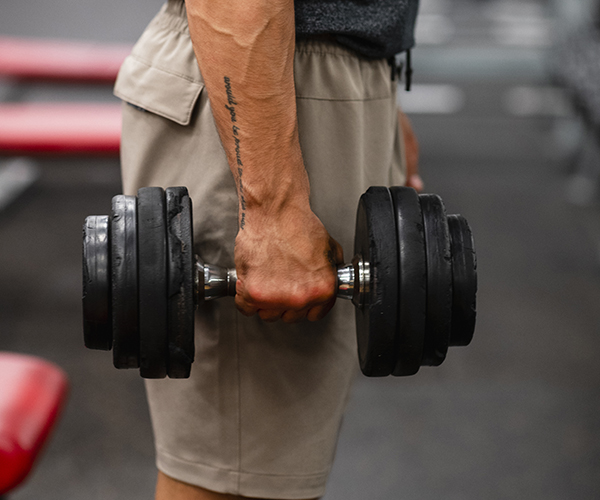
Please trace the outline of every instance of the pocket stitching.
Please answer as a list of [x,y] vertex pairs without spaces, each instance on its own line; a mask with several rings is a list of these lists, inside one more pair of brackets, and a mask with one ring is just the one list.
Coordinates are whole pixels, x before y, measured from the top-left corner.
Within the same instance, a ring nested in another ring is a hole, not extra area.
[[173,72],[173,71],[156,64],[134,53],[133,53],[128,56],[143,64],[149,68],[153,68],[176,77],[183,79],[191,83],[197,84],[203,87],[205,83],[200,79],[195,79],[189,76],[182,73]]

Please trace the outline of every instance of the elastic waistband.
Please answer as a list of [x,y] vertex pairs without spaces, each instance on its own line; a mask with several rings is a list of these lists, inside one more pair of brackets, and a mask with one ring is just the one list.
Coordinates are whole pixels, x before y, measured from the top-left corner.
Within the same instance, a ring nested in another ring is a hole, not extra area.
[[184,33],[189,35],[189,31],[186,8],[184,0],[168,0],[168,2],[162,6],[161,10],[152,22],[156,26],[162,28]]
[[[330,35],[315,35],[313,36],[307,36],[297,37],[296,42],[296,53],[303,54],[325,54],[343,57],[349,57],[357,59],[363,59],[360,55],[350,49],[345,47],[335,40],[335,37]],[[375,60],[367,60],[370,61],[377,61]]]

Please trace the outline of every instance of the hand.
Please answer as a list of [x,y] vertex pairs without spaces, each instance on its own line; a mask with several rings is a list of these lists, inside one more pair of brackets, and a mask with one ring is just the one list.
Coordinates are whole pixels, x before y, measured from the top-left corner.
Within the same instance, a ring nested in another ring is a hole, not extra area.
[[237,279],[235,303],[238,309],[248,317],[256,313],[265,321],[276,321],[280,319],[290,324],[306,318],[311,321],[323,318],[335,304],[337,285],[337,264],[343,263],[343,251],[339,244],[330,236],[317,216],[308,208],[292,207],[274,216],[248,214],[244,229],[240,230],[236,239],[235,256]]
[[399,111],[399,121],[404,142],[407,166],[406,179],[406,186],[414,188],[417,192],[421,192],[424,188],[424,184],[419,174],[419,167],[418,163],[419,159],[419,144],[409,119],[400,109]]

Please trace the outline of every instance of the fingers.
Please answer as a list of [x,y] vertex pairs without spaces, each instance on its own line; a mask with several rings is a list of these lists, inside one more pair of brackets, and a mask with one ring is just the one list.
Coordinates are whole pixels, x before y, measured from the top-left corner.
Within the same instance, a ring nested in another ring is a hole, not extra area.
[[[333,301],[330,305],[310,308],[305,308],[299,311],[291,310],[286,311],[261,309],[255,311],[263,322],[275,322],[280,320],[288,324],[292,324],[300,322],[306,319],[312,322],[317,321],[325,317],[332,307],[334,302]],[[245,316],[252,316],[247,309],[243,312],[240,310]]]
[[304,308],[300,310],[286,310],[288,311],[259,309],[257,312],[258,316],[265,322],[274,322],[281,320],[285,323],[291,324],[300,322],[306,319],[312,322],[323,319],[329,312],[335,303],[335,300],[331,300],[330,302],[324,305],[310,308]]
[[298,311],[289,310],[284,312],[281,317],[282,321],[289,324],[296,323],[300,322],[306,318],[309,310],[307,307],[303,309]]
[[236,307],[240,313],[241,313],[245,316],[250,317],[257,313],[259,309],[256,307],[251,305],[238,294],[234,297]]
[[257,311],[257,312],[262,321],[269,322],[275,322],[283,318],[281,317],[285,314],[281,311],[277,310],[267,310],[261,309]]
[[320,320],[324,318],[329,312],[335,304],[335,295],[333,300],[323,306],[315,307],[309,310],[307,315],[307,319],[312,322]]
[[417,192],[422,192],[424,188],[424,183],[422,179],[419,174],[413,174],[408,177],[406,182],[406,186],[414,188]]
[[317,321],[325,317],[336,301],[332,301],[324,306],[308,307],[298,310],[264,309],[258,309],[247,304],[240,296],[236,296],[235,302],[238,309],[245,316],[250,317],[256,314],[265,322],[275,322],[279,320],[289,324],[297,323],[306,319],[310,321]]
[[268,293],[264,290],[248,290],[243,281],[238,279],[236,289],[235,304],[239,311],[246,316],[258,315],[262,321],[271,322],[281,320],[286,323],[296,323],[306,319],[310,321],[316,321],[322,319],[333,307],[336,298],[337,274],[335,280],[326,280],[321,287],[314,286],[301,290],[282,292],[281,288],[271,288],[272,293]]

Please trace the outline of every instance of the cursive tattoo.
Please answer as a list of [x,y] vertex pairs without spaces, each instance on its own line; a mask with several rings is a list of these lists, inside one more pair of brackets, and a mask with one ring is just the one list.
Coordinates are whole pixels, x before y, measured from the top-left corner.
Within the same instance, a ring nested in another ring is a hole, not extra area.
[[244,231],[246,218],[246,201],[244,195],[244,189],[242,180],[243,172],[243,163],[241,158],[240,135],[240,128],[236,125],[237,121],[237,114],[236,110],[237,102],[233,94],[230,77],[225,76],[224,80],[227,99],[228,104],[224,107],[229,111],[232,124],[232,136],[235,147],[235,152],[237,168],[237,179],[241,210],[240,223],[240,229]]

